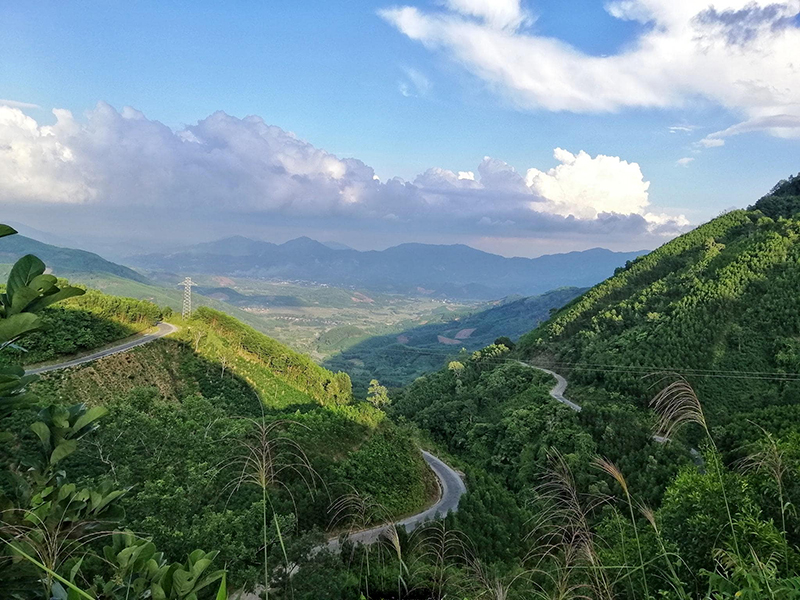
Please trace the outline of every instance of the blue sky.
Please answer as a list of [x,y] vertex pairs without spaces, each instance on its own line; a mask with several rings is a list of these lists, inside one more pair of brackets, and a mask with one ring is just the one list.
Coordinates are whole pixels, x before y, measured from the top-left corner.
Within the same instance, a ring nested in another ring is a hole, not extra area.
[[[669,84],[629,81],[648,78],[648,71],[613,64],[601,67],[633,91],[631,101],[592,79],[588,86],[576,73],[597,58],[635,53],[644,36],[676,19],[665,0],[635,0],[648,15],[623,14],[600,1],[457,0],[392,2],[353,0],[346,2],[73,2],[5,3],[0,8],[0,98],[43,128],[57,123],[52,108],[70,110],[76,127],[90,127],[98,101],[120,113],[127,105],[178,133],[221,110],[237,120],[253,114],[340,159],[353,157],[373,170],[382,183],[396,176],[409,183],[430,168],[476,173],[477,183],[467,190],[441,179],[414,188],[414,201],[435,212],[424,225],[392,208],[392,202],[413,202],[385,189],[368,192],[380,196],[360,212],[351,212],[350,190],[342,201],[297,209],[309,200],[287,196],[277,205],[254,198],[227,202],[224,194],[204,199],[196,210],[219,225],[215,212],[248,215],[216,229],[200,222],[188,227],[201,238],[239,231],[272,240],[299,234],[340,239],[358,247],[378,247],[406,240],[463,242],[507,254],[532,254],[601,245],[623,249],[658,245],[682,227],[659,231],[594,227],[591,210],[576,229],[550,222],[521,226],[526,216],[489,207],[517,189],[489,187],[477,173],[484,156],[502,161],[523,177],[532,167],[546,174],[558,165],[554,149],[613,157],[639,166],[646,188],[647,208],[630,201],[599,203],[631,218],[662,213],[697,225],[728,207],[750,204],[779,179],[800,170],[800,84],[781,72],[781,56],[798,41],[797,1],[787,1],[780,13],[744,12],[746,2],[724,0],[702,15],[708,35],[731,41],[742,31],[778,48],[767,58],[754,54],[749,62],[730,65],[743,73],[762,60],[775,62],[764,84],[790,87],[775,101],[728,100],[736,82],[716,81],[713,87],[665,69]],[[100,188],[90,174],[106,169],[120,176],[71,132],[60,143],[80,160],[84,196],[58,194],[52,180],[43,180],[36,193],[0,188],[7,212],[25,218],[48,203],[78,229],[103,213],[135,212],[136,201],[109,176]],[[572,199],[545,197],[543,213],[568,220],[573,200],[579,208],[592,200]],[[459,201],[468,191],[470,206],[459,224],[431,207],[440,205],[444,187],[462,194],[447,198],[447,211],[459,211]],[[180,183],[172,182],[170,192],[154,190],[152,205],[181,210],[169,200]],[[141,144],[138,156],[157,142],[125,129],[123,145]],[[525,82],[542,78],[539,68],[550,60],[556,73],[543,89]],[[554,172],[531,187],[539,195],[561,183]],[[502,5],[520,18],[503,21],[488,12]],[[749,132],[712,137],[744,122]],[[609,96],[600,108],[580,95]],[[546,45],[532,66],[513,57],[533,55]],[[786,116],[783,128],[768,127],[772,116]],[[6,170],[21,169],[19,160],[6,157]],[[675,97],[666,102],[652,101],[651,93]],[[256,196],[272,190],[245,186]],[[313,187],[291,193],[317,195]],[[642,57],[659,69],[658,57]],[[726,49],[715,58],[726,66]],[[34,224],[48,230],[46,218]],[[507,65],[491,57],[500,52]]]

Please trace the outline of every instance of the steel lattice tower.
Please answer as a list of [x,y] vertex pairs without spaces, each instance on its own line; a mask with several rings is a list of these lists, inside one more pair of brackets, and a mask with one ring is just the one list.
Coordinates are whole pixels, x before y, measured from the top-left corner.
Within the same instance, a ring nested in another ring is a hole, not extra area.
[[190,277],[186,277],[182,283],[184,287],[182,315],[183,319],[187,319],[191,316],[192,310],[192,293],[191,288],[196,285],[191,279]]

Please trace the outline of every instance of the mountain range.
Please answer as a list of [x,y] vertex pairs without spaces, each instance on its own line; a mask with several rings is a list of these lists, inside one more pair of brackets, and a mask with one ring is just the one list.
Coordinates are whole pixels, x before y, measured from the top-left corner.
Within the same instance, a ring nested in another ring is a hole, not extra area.
[[28,254],[34,254],[45,262],[55,275],[70,278],[86,274],[107,274],[141,283],[148,283],[147,278],[128,267],[109,261],[94,253],[78,249],[61,247],[46,243],[21,235],[15,235],[4,238],[0,247],[0,264],[12,264],[21,257]]
[[146,270],[311,282],[336,286],[355,287],[383,292],[478,300],[489,300],[515,294],[534,295],[562,287],[588,287],[612,275],[616,269],[645,252],[615,252],[600,248],[533,258],[509,258],[481,251],[465,245],[436,245],[413,243],[402,244],[382,251],[362,251],[323,244],[305,236],[279,244],[235,236],[216,241],[194,245],[172,253],[157,253],[130,257],[126,262]]

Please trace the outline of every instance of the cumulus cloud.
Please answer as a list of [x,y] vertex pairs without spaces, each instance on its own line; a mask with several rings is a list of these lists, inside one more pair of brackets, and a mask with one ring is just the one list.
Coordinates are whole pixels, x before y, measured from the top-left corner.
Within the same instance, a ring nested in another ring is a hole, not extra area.
[[[800,117],[800,74],[797,57],[800,53],[800,0],[716,0],[712,5],[694,0],[614,0],[605,5],[610,16],[645,24],[639,38],[614,55],[592,56],[563,41],[528,31],[520,0],[449,0],[442,11],[425,11],[409,5],[383,9],[379,14],[407,37],[451,58],[521,107],[580,112],[608,112],[633,107],[663,108],[680,106],[699,96],[744,116],[747,120],[785,115]],[[770,133],[800,136],[800,127],[763,128]],[[489,13],[489,6],[496,5],[501,13]]]
[[361,219],[383,224],[398,223],[475,232],[481,228],[504,229],[519,235],[541,236],[574,233],[583,235],[654,236],[674,235],[687,226],[686,219],[651,213],[648,186],[638,164],[616,157],[555,149],[556,166],[543,171],[532,167],[523,173],[501,160],[486,156],[475,170],[454,170],[432,167],[409,182],[396,177],[381,183],[371,167],[354,158],[339,158],[256,116],[240,119],[218,112],[177,132],[128,106],[119,111],[102,102],[80,119],[63,110],[55,110],[56,124],[43,126],[17,108],[0,107],[0,200],[7,205],[75,205],[112,210],[147,208],[163,210],[200,211],[222,222],[238,215],[278,215],[294,219]]
[[686,167],[696,159],[692,157],[684,157],[677,160],[676,163],[677,166]]

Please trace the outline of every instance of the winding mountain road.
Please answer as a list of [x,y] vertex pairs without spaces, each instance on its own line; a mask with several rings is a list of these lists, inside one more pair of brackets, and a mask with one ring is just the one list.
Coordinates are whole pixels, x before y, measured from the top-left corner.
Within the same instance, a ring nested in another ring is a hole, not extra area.
[[[564,377],[548,369],[520,361],[516,361],[520,364],[546,373],[552,376],[556,379],[556,385],[551,389],[549,393],[551,397],[575,411],[580,412],[582,407],[568,399],[563,395],[568,384]],[[704,473],[705,465],[704,457],[700,451],[693,447],[689,449],[694,464]],[[659,444],[664,444],[670,441],[668,437],[653,434],[652,439]]]
[[27,370],[25,374],[39,374],[84,364],[95,360],[126,351],[131,349],[154,341],[177,331],[177,327],[171,324],[163,322],[158,322],[156,331],[152,333],[136,336],[133,339],[129,338],[118,344],[96,352],[83,356],[59,363],[37,367]]
[[[378,540],[391,526],[405,527],[407,531],[412,531],[421,524],[427,521],[446,516],[449,511],[456,511],[461,497],[466,491],[465,484],[457,472],[437,457],[423,450],[423,457],[436,476],[440,490],[439,500],[431,507],[417,514],[405,518],[392,524],[388,524],[352,533],[349,537],[353,541],[364,544],[371,544]],[[40,374],[85,364],[106,357],[123,352],[159,339],[177,331],[177,326],[160,321],[155,332],[129,338],[118,344],[90,354],[58,363],[36,367],[26,370],[26,374]],[[335,550],[340,546],[337,538],[328,542],[328,547]]]
[[566,390],[568,384],[565,378],[559,374],[545,368],[518,361],[521,365],[544,372],[552,376],[556,379],[556,385],[551,389],[549,393],[551,397],[575,411],[579,413],[582,409],[581,406],[569,400],[563,395]]
[[[348,534],[348,539],[353,542],[368,545],[376,542],[393,527],[404,527],[409,533],[425,522],[445,517],[451,511],[456,512],[461,497],[466,491],[466,487],[460,475],[440,459],[429,452],[422,451],[423,457],[436,476],[440,487],[440,496],[438,501],[431,507],[421,512],[398,521],[354,532]],[[340,549],[339,538],[328,540],[327,548],[335,552]]]

